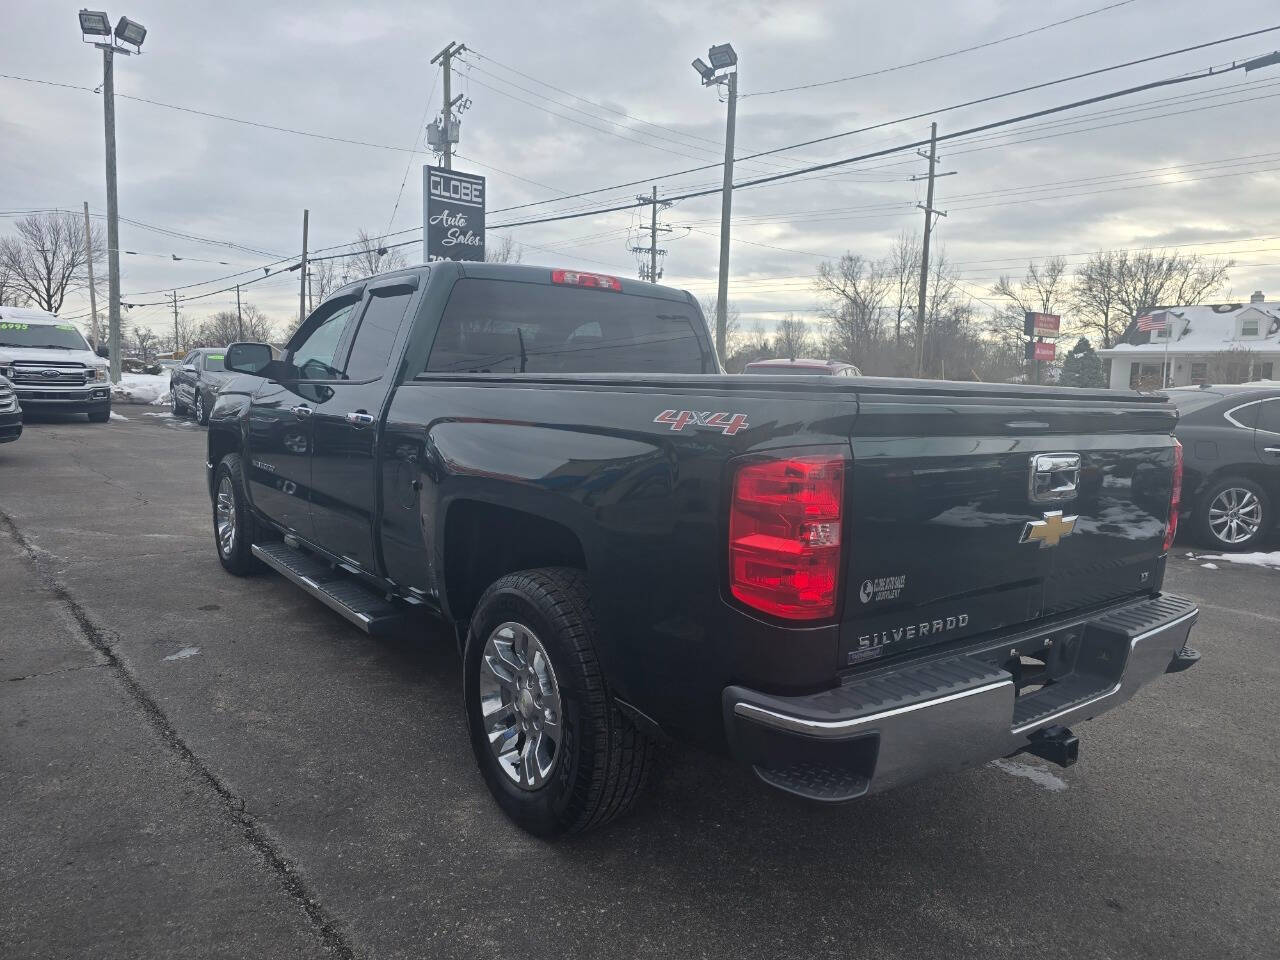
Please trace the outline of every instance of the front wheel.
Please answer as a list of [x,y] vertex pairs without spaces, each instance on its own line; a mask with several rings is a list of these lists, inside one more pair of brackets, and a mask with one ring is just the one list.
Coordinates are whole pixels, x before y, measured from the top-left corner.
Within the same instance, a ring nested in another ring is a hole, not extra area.
[[1264,538],[1271,524],[1271,500],[1266,490],[1254,481],[1243,477],[1228,477],[1213,483],[1205,492],[1196,511],[1197,531],[1202,542],[1227,551],[1254,549]]
[[184,416],[186,412],[186,406],[179,401],[177,387],[171,381],[171,412],[176,417]]
[[202,425],[208,425],[209,421],[209,413],[201,391],[197,388],[194,395],[193,415],[196,421]]
[[227,571],[238,576],[243,576],[260,571],[263,565],[252,553],[251,547],[255,537],[256,527],[244,494],[245,487],[239,454],[229,454],[219,462],[214,476],[213,521],[215,544],[220,562]]
[[102,410],[96,410],[92,411],[87,414],[88,418],[91,423],[104,423],[109,421],[111,413],[110,407]]
[[464,692],[469,733],[477,762],[494,800],[517,825],[538,836],[550,837],[596,827],[628,811],[640,796],[654,763],[654,745],[619,709],[601,673],[595,650],[597,628],[590,608],[585,573],[571,568],[542,568],[504,576],[482,595],[470,626],[464,654]]

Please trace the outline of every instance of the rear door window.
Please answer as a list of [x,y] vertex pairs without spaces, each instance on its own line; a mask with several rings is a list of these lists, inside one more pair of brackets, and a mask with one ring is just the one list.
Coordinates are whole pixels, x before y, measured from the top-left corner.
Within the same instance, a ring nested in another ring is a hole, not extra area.
[[431,372],[480,373],[700,373],[715,370],[700,313],[693,304],[637,295],[545,284],[466,278],[454,284],[425,369]]
[[1259,411],[1256,425],[1258,430],[1280,435],[1280,398],[1272,398],[1262,402],[1259,406]]
[[379,378],[385,373],[396,338],[409,303],[413,296],[413,291],[404,287],[392,287],[384,292],[376,289],[372,291],[353,344],[345,373],[346,378],[352,380],[370,380]]

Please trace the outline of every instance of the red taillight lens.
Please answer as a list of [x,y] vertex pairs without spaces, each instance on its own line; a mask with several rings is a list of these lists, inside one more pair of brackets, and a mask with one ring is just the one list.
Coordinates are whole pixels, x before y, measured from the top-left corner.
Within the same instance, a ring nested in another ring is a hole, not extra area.
[[556,284],[571,285],[597,289],[605,289],[621,293],[621,284],[617,277],[569,270],[558,269],[552,271],[552,282]]
[[827,456],[767,460],[742,466],[735,475],[730,518],[729,543],[730,587],[734,597],[753,608],[778,617],[797,620],[821,619],[835,615],[839,583],[842,510],[844,486],[844,460]]
[[1167,552],[1172,546],[1177,532],[1183,476],[1183,447],[1175,437],[1173,446],[1174,460],[1170,501],[1169,514],[1163,546],[1163,550]]

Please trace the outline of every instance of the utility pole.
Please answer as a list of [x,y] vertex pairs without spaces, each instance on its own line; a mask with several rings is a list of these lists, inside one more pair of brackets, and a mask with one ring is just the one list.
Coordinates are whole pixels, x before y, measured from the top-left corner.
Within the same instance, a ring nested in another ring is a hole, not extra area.
[[244,341],[244,335],[241,302],[240,285],[236,284],[237,315],[238,329],[238,339]]
[[465,45],[452,41],[433,58],[431,64],[441,63],[443,79],[443,101],[440,124],[441,137],[438,148],[442,150],[442,166],[446,169],[451,169],[452,144],[454,140],[453,133],[453,107],[455,103],[451,90],[451,62],[453,57],[459,55],[467,49]]
[[174,354],[178,353],[181,349],[179,338],[179,326],[178,299],[175,289],[172,293],[172,301],[174,325]]
[[[929,166],[927,177],[928,181],[926,204],[916,206],[925,212],[925,224],[922,245],[921,267],[917,308],[916,336],[917,342],[917,377],[922,377],[924,370],[924,351],[926,304],[928,283],[931,233],[935,222],[935,216],[947,216],[946,212],[933,209],[935,176],[951,175],[954,171],[943,174],[936,174],[935,170],[938,159],[936,152],[937,125],[935,121],[931,126],[930,146],[928,154],[917,151],[920,156],[928,160]],[[912,177],[913,180],[924,178]]]
[[91,313],[91,329],[95,353],[101,344],[93,270],[94,261],[91,228],[87,201],[83,205],[85,229],[85,246]]
[[113,66],[114,46],[102,43],[104,67],[103,96],[105,129],[108,269],[109,296],[108,313],[108,344],[110,377],[113,384],[121,381],[120,335],[121,317],[116,148]]
[[657,189],[655,184],[649,197],[642,195],[636,197],[638,202],[651,204],[650,246],[634,246],[629,249],[637,255],[648,255],[648,263],[641,261],[639,267],[640,278],[656,284],[662,273],[658,266],[658,258],[665,255],[666,250],[657,247],[657,236],[659,232],[670,233],[672,228],[657,225],[658,209],[670,206],[670,202],[659,201],[657,197]]
[[302,232],[302,256],[300,266],[300,288],[299,311],[299,324],[306,320],[307,264],[308,231],[309,219],[309,209],[304,209]]
[[727,119],[722,194],[719,266],[716,311],[716,343],[717,355],[722,361],[726,354],[728,278],[729,261],[735,127],[736,123],[737,69],[727,75]]

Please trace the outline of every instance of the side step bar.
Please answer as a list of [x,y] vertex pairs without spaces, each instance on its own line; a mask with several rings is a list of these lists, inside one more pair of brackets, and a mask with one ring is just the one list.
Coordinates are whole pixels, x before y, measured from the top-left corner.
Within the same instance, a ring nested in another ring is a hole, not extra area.
[[402,611],[359,581],[331,568],[325,563],[282,542],[253,544],[251,549],[254,556],[370,635],[382,635],[397,628],[405,620]]

